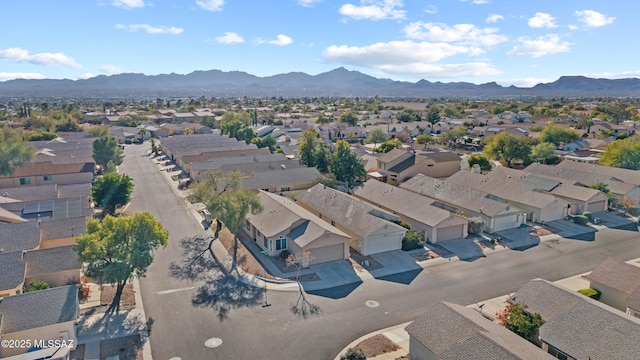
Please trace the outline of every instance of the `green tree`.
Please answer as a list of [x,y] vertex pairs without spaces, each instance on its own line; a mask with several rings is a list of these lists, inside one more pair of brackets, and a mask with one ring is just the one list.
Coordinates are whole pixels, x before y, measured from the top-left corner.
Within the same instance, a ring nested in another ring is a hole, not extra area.
[[117,166],[112,162],[114,161],[109,161],[105,167],[104,171],[108,174],[109,173],[117,173]]
[[542,142],[532,147],[531,154],[531,159],[535,161],[541,161],[546,164],[548,159],[555,155],[556,146],[552,143],[548,142]]
[[496,314],[499,321],[507,328],[522,337],[530,341],[535,343],[535,337],[539,329],[544,323],[544,321],[539,313],[530,314],[526,311],[527,307],[526,305],[509,300],[505,308]]
[[59,136],[55,133],[47,132],[35,132],[37,133],[33,133],[29,134],[28,139],[30,141],[46,141],[55,139]]
[[617,140],[608,144],[602,156],[599,161],[600,164],[614,167],[625,168],[635,170],[640,170],[640,136],[636,135],[621,140]]
[[34,281],[29,282],[27,286],[25,291],[28,292],[32,292],[41,290],[45,290],[51,288],[51,287],[47,282],[43,281],[34,280]]
[[401,122],[406,122],[419,121],[421,120],[420,115],[416,110],[410,109],[403,109],[396,113],[396,119]]
[[384,142],[377,148],[374,151],[378,153],[386,153],[391,151],[392,150],[402,147],[402,143],[400,140],[396,139],[391,139]]
[[221,231],[223,223],[233,236],[234,243],[233,252],[233,262],[232,269],[236,269],[237,251],[238,244],[237,233],[246,221],[246,217],[249,213],[256,214],[262,211],[262,205],[256,192],[243,189],[242,184],[242,174],[236,171],[228,172],[221,170],[214,170],[205,172],[200,182],[195,185],[189,196],[189,200],[193,202],[203,202],[211,215],[216,218],[217,226],[215,232],[216,239]]
[[89,135],[97,137],[105,137],[109,135],[109,126],[105,125],[95,125],[93,126],[92,126],[86,131]]
[[469,157],[468,160],[469,167],[472,168],[477,163],[480,167],[481,171],[487,171],[491,170],[491,165],[489,160],[486,156],[478,154],[474,154]]
[[277,143],[276,139],[271,135],[267,135],[266,137],[260,138],[257,137],[252,140],[251,139],[251,143],[256,144],[257,147],[260,148],[268,147],[271,152],[275,151]]
[[314,154],[316,150],[316,143],[320,141],[318,141],[319,134],[314,130],[306,130],[302,132],[302,136],[299,140],[299,145],[298,150],[300,157],[301,162],[310,167],[315,166]]
[[228,135],[229,137],[236,138],[239,131],[243,128],[244,124],[241,121],[237,120],[230,120],[232,121],[222,122],[221,129],[221,133],[224,135]]
[[323,173],[327,173],[329,166],[329,151],[325,142],[323,141],[316,141],[315,148],[313,152],[313,163],[317,170]]
[[355,152],[351,150],[348,143],[342,140],[338,140],[335,145],[335,151],[330,155],[329,169],[330,173],[334,176],[336,180],[346,182],[348,189],[351,189],[357,181],[362,181],[366,175],[366,172],[362,163]]
[[113,137],[103,137],[96,139],[93,143],[93,159],[97,165],[106,166],[111,160],[114,164],[119,165],[122,163],[124,156],[122,150],[119,146],[117,140]]
[[112,215],[114,214],[117,207],[122,206],[128,203],[134,186],[131,178],[125,174],[109,173],[101,177],[97,178],[95,185],[91,190],[91,194],[94,201],[103,208],[105,214]]
[[370,132],[368,136],[365,141],[368,143],[373,143],[374,145],[374,151],[378,143],[381,143],[389,139],[389,135],[383,130],[380,128],[375,128],[370,131]]
[[235,138],[240,141],[244,141],[248,144],[252,142],[252,140],[253,140],[257,138],[257,134],[256,133],[252,128],[248,127],[241,127],[236,133],[236,134]]
[[426,149],[428,144],[433,143],[434,143],[435,140],[433,136],[429,134],[421,134],[417,136],[415,140],[417,144],[424,144],[424,149]]
[[441,118],[440,113],[440,109],[435,106],[431,106],[427,112],[426,117],[427,121],[431,123],[432,124],[439,122]]
[[459,126],[454,128],[449,129],[443,132],[440,136],[442,143],[454,144],[460,142],[464,137],[469,135],[469,132],[467,128],[463,126]]
[[539,138],[540,142],[546,142],[554,144],[558,147],[561,143],[563,144],[567,144],[579,139],[580,135],[575,130],[561,127],[557,126],[548,126],[543,129],[540,134]]
[[338,122],[342,123],[347,124],[350,126],[356,126],[358,121],[358,117],[357,116],[354,112],[350,111],[342,114],[338,117]]
[[367,358],[363,350],[359,348],[355,347],[356,348],[349,348],[345,353],[345,354],[340,357],[340,360],[366,360]]
[[485,143],[484,154],[490,158],[494,158],[506,162],[507,166],[511,167],[514,160],[521,160],[526,163],[529,159],[531,151],[531,141],[528,137],[522,136],[515,136],[504,131],[489,137],[483,140]]
[[610,191],[607,184],[602,182],[599,182],[599,181],[595,183],[587,186],[587,187],[601,191],[606,194],[610,194]]
[[0,128],[0,176],[12,175],[14,168],[19,166],[32,159],[35,153],[34,148],[24,143],[23,139],[20,133],[7,127],[3,128]]
[[151,137],[150,140],[151,150],[154,155],[154,156],[158,156],[160,149],[155,139],[156,138]]
[[131,276],[144,277],[147,269],[153,262],[155,251],[160,247],[166,247],[168,239],[168,231],[149,212],[135,213],[133,216],[119,217],[106,216],[101,223],[96,218],[89,221],[86,232],[78,238],[75,249],[81,261],[85,263],[98,274],[98,280],[100,284],[116,284],[116,292],[114,299],[107,312],[118,311],[123,288]]

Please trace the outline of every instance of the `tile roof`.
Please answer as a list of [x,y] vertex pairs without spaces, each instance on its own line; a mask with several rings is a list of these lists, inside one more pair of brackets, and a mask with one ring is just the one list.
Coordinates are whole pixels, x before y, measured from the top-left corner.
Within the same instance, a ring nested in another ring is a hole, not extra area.
[[527,311],[531,313],[539,313],[545,322],[539,330],[540,339],[574,358],[581,359],[636,359],[640,351],[640,343],[638,339],[640,335],[640,320],[569,289],[542,279],[535,279],[530,281],[515,293],[515,301],[528,305]]
[[233,156],[216,158],[208,161],[204,161],[192,162],[190,166],[191,171],[212,170],[217,169],[225,165],[243,164],[250,163],[256,163],[272,161],[289,161],[283,154],[276,153],[274,154],[259,154],[251,156]]
[[243,179],[243,187],[246,189],[266,189],[273,186],[286,187],[291,187],[304,184],[309,184],[314,182],[321,177],[320,172],[314,167],[303,167],[297,168],[283,170],[263,172],[255,173]]
[[318,184],[308,190],[297,193],[295,199],[298,202],[309,208],[315,209],[319,213],[325,214],[333,219],[337,223],[347,228],[355,234],[363,238],[385,227],[390,227],[397,230],[406,231],[404,228],[388,220],[398,220],[397,216],[368,204],[361,200],[353,197],[345,193],[326,187],[322,184]]
[[451,212],[442,209],[434,206],[430,205],[434,200],[422,195],[418,195],[408,190],[390,185],[370,178],[364,185],[354,189],[355,196],[379,205],[396,213],[413,219],[426,225],[434,227],[453,216]]
[[43,221],[39,224],[42,231],[42,240],[50,240],[74,237],[84,233],[86,229],[87,218],[83,216],[78,217],[74,217],[57,219],[53,219],[49,221]]
[[415,164],[416,158],[415,154],[412,154],[412,155],[403,160],[399,163],[392,167],[387,170],[390,172],[400,173],[403,171],[411,167]]
[[398,148],[399,149],[394,149],[378,157],[379,162],[384,163],[388,163],[393,161],[404,156],[414,155],[413,154],[413,153],[410,149]]
[[477,213],[480,212],[489,216],[494,216],[505,211],[522,212],[522,210],[515,208],[504,201],[500,201],[496,199],[491,199],[487,193],[470,188],[466,186],[452,183],[434,178],[422,174],[418,174],[400,185],[400,187],[452,205],[457,207]]
[[24,255],[24,259],[27,263],[26,274],[27,277],[34,277],[43,275],[71,270],[77,270],[82,268],[82,263],[78,257],[77,253],[73,249],[74,245],[68,245],[70,246],[65,246],[34,250],[26,252]]
[[484,317],[475,310],[459,305],[441,301],[415,320],[405,328],[408,333],[435,354],[437,359],[506,359],[524,359],[528,360],[545,359],[552,359],[554,358],[514,333]]
[[263,211],[258,214],[250,214],[246,217],[261,232],[268,237],[272,237],[285,231],[289,230],[285,235],[293,240],[298,246],[303,247],[320,238],[325,234],[330,233],[349,239],[348,235],[324,221],[309,211],[303,208],[292,200],[283,196],[270,193],[263,191],[259,191],[260,200],[263,206]]
[[[571,167],[562,167],[538,164],[533,164],[525,169],[525,171],[542,175],[552,176],[564,179],[576,184],[583,184],[585,187],[599,182],[607,184],[609,189],[612,193],[624,195],[634,189],[637,185],[634,183],[626,183],[610,174],[601,174],[584,171]],[[579,163],[572,161],[562,161],[569,163]],[[609,167],[605,167],[609,169],[614,169]],[[587,166],[591,164],[583,164]]]
[[0,189],[0,196],[4,196],[19,200],[23,202],[55,199],[58,198],[58,190],[55,184],[47,185],[8,188],[4,188]]
[[419,151],[418,153],[422,158],[423,156],[438,162],[459,161],[462,159],[459,155],[452,152],[445,151],[437,152]]
[[65,198],[81,196],[88,196],[91,194],[91,190],[92,186],[91,183],[86,183],[82,184],[59,185],[57,186],[58,192],[58,198]]
[[26,263],[23,259],[23,255],[22,251],[15,251],[11,252],[4,252],[0,253],[0,278],[0,291],[14,289],[23,283],[25,279]]
[[22,223],[18,223],[4,224],[0,223],[0,249],[5,252],[28,250],[34,249],[40,246],[40,237],[41,231],[36,222],[26,222]]
[[13,174],[9,176],[3,176],[6,177],[13,177],[11,178],[45,175],[75,174],[80,173],[87,172],[94,173],[95,164],[92,162],[86,162],[62,164],[57,164],[50,161],[48,162],[31,162],[23,164],[22,166],[16,167]]
[[586,278],[591,281],[595,281],[625,293],[629,294],[639,287],[640,287],[640,268],[626,263],[620,260],[610,257],[598,265]]
[[77,320],[79,312],[78,293],[77,285],[76,284],[66,286],[31,292],[4,298],[0,303],[0,314],[2,317],[2,322],[0,331],[3,335],[42,327]]

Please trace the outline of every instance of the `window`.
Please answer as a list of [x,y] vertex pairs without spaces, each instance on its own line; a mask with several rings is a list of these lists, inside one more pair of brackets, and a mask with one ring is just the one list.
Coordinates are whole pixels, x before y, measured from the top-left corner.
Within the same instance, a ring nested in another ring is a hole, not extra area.
[[331,223],[332,226],[335,226],[335,221],[332,220]]
[[286,249],[287,243],[287,239],[281,236],[280,238],[276,239],[276,250],[282,250]]
[[53,180],[53,177],[50,175],[45,175],[44,177],[43,175],[43,180],[45,181],[49,181]]
[[290,187],[282,187],[280,191],[290,191]]
[[30,183],[30,177],[24,177],[20,178],[20,185],[29,185]]
[[245,227],[247,231],[250,231],[251,230],[251,226],[249,221],[247,219],[245,222]]

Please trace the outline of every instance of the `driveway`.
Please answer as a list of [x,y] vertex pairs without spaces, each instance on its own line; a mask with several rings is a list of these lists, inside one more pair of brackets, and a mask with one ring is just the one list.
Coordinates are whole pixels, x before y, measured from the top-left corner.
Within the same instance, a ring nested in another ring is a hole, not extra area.
[[475,242],[475,238],[471,236],[465,239],[455,239],[443,241],[438,243],[437,246],[441,247],[454,254],[453,256],[465,261],[472,261],[485,256],[482,248]]

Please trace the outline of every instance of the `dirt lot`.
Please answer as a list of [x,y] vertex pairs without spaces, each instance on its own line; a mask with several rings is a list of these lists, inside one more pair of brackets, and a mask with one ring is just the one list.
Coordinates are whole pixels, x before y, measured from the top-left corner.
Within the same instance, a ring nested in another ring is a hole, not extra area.
[[[126,284],[123,291],[120,301],[121,310],[125,310],[133,308],[135,305],[135,295],[132,284]],[[100,300],[101,306],[106,306],[110,305],[113,300],[116,291],[116,287],[109,285],[105,285],[102,290]]]
[[[239,240],[238,245],[237,263],[240,268],[247,273],[252,274],[269,279],[275,279],[275,277],[265,271],[261,264],[257,261],[248,249]],[[220,232],[219,239],[226,249],[228,250],[229,254],[233,254],[233,236],[228,229],[224,228]]]
[[384,353],[389,353],[398,350],[399,347],[392,341],[383,334],[378,334],[359,343],[356,347],[361,349],[365,354],[368,358],[380,355]]
[[112,339],[102,340],[100,346],[100,358],[101,360],[111,356],[119,355],[119,359],[143,360],[142,342],[139,335],[132,335],[130,336]]

